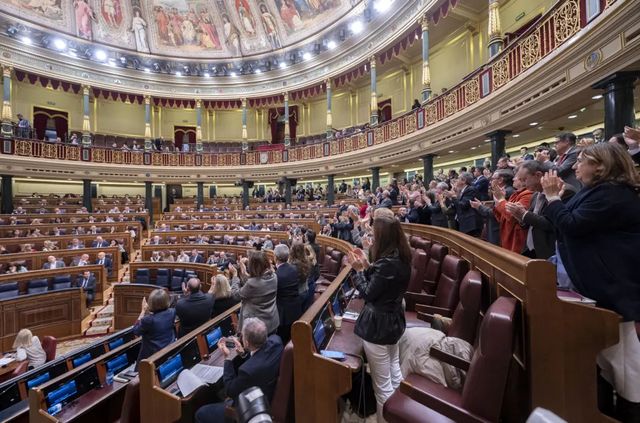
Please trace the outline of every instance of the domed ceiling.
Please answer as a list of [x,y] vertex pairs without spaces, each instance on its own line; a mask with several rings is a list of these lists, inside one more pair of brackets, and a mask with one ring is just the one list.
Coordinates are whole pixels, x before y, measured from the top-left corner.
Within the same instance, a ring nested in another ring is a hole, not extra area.
[[173,58],[228,59],[257,55],[291,46],[330,28],[359,4],[362,0],[1,0],[0,9],[22,20],[31,22],[90,41],[134,51]]

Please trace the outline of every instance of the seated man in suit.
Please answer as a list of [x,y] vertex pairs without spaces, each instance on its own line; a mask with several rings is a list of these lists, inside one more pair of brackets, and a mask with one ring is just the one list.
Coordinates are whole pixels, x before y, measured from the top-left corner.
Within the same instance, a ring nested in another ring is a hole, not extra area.
[[[225,357],[223,379],[227,396],[236,404],[238,395],[248,388],[256,386],[260,388],[270,402],[271,400],[279,373],[280,362],[283,350],[282,340],[275,334],[267,337],[268,333],[265,323],[258,318],[247,318],[244,322],[242,330],[242,345],[236,338],[232,338],[236,346],[237,355],[233,357],[226,346],[227,338],[222,338],[217,346]],[[224,413],[226,402],[218,402],[213,404],[206,405],[197,410],[195,420],[199,423],[223,423],[225,420]]]
[[190,278],[185,286],[183,282],[183,292],[184,296],[177,301],[176,307],[176,314],[180,321],[180,328],[177,337],[181,337],[208,321],[212,316],[214,304],[215,300],[211,292],[205,293],[201,292],[201,281],[196,278]]
[[90,264],[89,260],[90,258],[88,254],[82,254],[81,256],[74,259],[72,263],[72,266],[85,266]]
[[82,288],[83,291],[86,295],[86,305],[88,309],[95,297],[96,281],[95,276],[92,275],[90,271],[84,271],[81,278],[77,282],[78,286]]
[[68,247],[68,249],[80,249],[84,248],[84,244],[82,244],[77,238],[73,238],[71,242]]
[[65,267],[65,263],[61,260],[57,260],[55,256],[48,256],[47,261],[48,262],[43,265],[43,269],[52,269],[63,268]]
[[107,270],[109,276],[111,276],[112,270],[112,265],[113,267],[112,260],[109,258],[105,256],[107,255],[103,252],[99,252],[97,256],[97,261],[96,259],[95,264],[103,265]]
[[149,241],[149,245],[160,245],[163,243],[161,239],[160,240],[160,236],[156,235]]
[[191,253],[191,255],[189,259],[189,262],[194,263],[204,263],[205,261],[204,257],[200,254],[199,253],[197,249],[193,249]]
[[102,248],[107,247],[109,246],[109,242],[105,240],[100,236],[97,236],[95,241],[92,242],[92,247],[95,248]]

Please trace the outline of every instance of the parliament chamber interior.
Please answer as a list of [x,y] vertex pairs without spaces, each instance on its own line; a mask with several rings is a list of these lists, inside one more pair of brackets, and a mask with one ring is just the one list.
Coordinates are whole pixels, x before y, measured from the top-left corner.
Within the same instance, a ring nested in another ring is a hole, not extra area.
[[640,6],[639,0],[3,0],[0,4],[0,60],[2,91],[0,134],[0,422],[162,423],[166,422],[313,423],[531,422],[542,423],[640,422],[640,276],[634,263],[640,258],[640,98]]

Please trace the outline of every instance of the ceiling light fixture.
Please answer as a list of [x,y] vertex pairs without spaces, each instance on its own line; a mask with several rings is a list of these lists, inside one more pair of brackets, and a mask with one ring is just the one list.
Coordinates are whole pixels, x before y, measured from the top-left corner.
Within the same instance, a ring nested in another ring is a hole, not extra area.
[[178,77],[181,77],[182,76],[182,72],[178,71],[174,74]]
[[591,98],[594,100],[599,100],[603,98],[603,95],[601,94],[597,94],[599,95],[595,95]]
[[105,61],[107,58],[107,54],[105,51],[101,50],[96,50],[94,53],[95,58],[99,61]]
[[279,66],[281,70],[282,69],[285,69],[287,66],[286,62],[280,62]]
[[144,68],[144,72],[146,73],[150,73],[151,70],[148,68]]
[[230,75],[231,77],[235,77],[238,75],[234,72],[231,72]]
[[261,74],[262,70],[261,72],[261,69],[257,68],[256,70],[255,68],[255,74]]
[[515,134],[514,133],[513,138],[517,138],[521,136],[519,134]]
[[27,36],[23,36],[21,39],[22,43],[27,44],[25,45],[30,45],[32,44],[32,40],[28,37]]
[[67,46],[67,44],[65,40],[57,38],[59,39],[55,39],[53,43],[55,48],[59,50],[65,50]]
[[211,76],[209,72],[205,72],[203,76],[207,78],[209,78]]
[[377,0],[374,4],[374,9],[379,13],[383,13],[389,10],[390,9],[393,2],[393,0]]
[[329,50],[332,50],[336,48],[337,46],[336,42],[332,40],[328,42],[327,46]]
[[539,125],[538,124],[538,122],[533,122],[528,125],[533,126]]
[[303,56],[303,60],[307,60],[311,59],[312,56],[311,55],[309,52],[304,52],[302,58]]
[[568,116],[568,119],[574,119],[578,117],[578,116],[574,114],[575,115],[572,115]]
[[364,27],[363,21],[357,20],[353,22],[352,22],[350,26],[351,33],[358,34],[363,31]]
[[471,150],[474,150],[478,147],[473,146],[472,148],[471,146]]
[[455,151],[453,150],[449,150],[448,153],[455,153]]

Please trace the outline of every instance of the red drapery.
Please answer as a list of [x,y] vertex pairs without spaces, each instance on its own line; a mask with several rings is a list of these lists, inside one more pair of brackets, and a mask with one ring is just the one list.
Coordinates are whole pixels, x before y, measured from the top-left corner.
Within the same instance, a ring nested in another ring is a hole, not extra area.
[[55,129],[57,136],[64,140],[65,140],[68,132],[68,113],[60,111],[34,106],[33,128],[35,132],[34,137],[38,139],[43,139],[45,135],[45,131],[48,129]]
[[379,117],[379,121],[380,123],[385,122],[391,120],[392,116],[392,108],[391,99],[387,99],[380,102],[378,102]]
[[188,140],[188,144],[195,144],[196,140],[196,128],[191,126],[174,126],[174,142],[176,149],[181,150],[183,144],[183,140]]
[[[284,107],[280,108],[273,108],[269,109],[269,123],[271,128],[272,140],[273,144],[284,142],[284,137],[282,117],[284,116]],[[292,140],[296,140],[296,132],[298,120],[298,106],[289,106],[289,120],[290,136]],[[282,125],[282,131],[279,130],[279,124]]]

